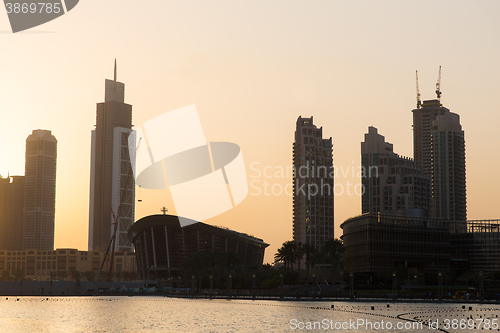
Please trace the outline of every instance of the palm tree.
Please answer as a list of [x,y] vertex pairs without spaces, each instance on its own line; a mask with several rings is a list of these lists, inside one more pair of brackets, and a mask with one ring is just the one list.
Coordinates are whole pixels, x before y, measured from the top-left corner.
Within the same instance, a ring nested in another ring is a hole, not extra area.
[[86,271],[83,273],[83,277],[85,277],[87,281],[94,281],[94,272],[92,271]]
[[275,255],[275,263],[279,262],[283,262],[285,266],[285,270],[287,271],[289,267],[290,267],[293,272],[293,265],[295,262],[297,254],[296,253],[297,244],[293,241],[285,241],[282,245],[282,247],[278,249],[276,254]]
[[14,270],[14,275],[15,279],[21,281],[25,276],[25,274],[23,270],[16,270],[15,272]]
[[298,259],[298,253],[297,248],[298,250],[298,245],[295,241],[291,240],[293,241],[288,241],[284,243],[284,247],[285,246],[287,250],[286,250],[289,257],[289,261],[292,273],[293,271],[293,265]]
[[296,258],[298,263],[298,267],[299,277],[300,275],[301,263],[301,259],[302,259],[304,255],[304,251],[303,246],[301,242],[297,242],[296,253]]
[[222,253],[222,258],[224,263],[224,267],[226,271],[226,275],[229,275],[235,266],[237,266],[240,262],[240,258],[235,252],[231,251],[226,251]]
[[306,258],[306,278],[308,282],[309,276],[309,271],[311,264],[311,260],[317,252],[315,246],[310,243],[306,243],[302,245],[302,249],[304,254]]
[[288,258],[286,254],[286,250],[283,245],[282,247],[278,249],[276,254],[274,256],[274,260],[275,264],[281,262],[283,262],[286,270],[288,269],[288,261],[287,263]]
[[340,270],[340,263],[345,249],[343,245],[342,240],[335,238],[329,238],[325,243],[323,247],[323,252],[329,262],[331,261],[334,274],[334,278],[337,278]]
[[204,267],[205,260],[205,256],[200,252],[195,252],[190,255],[184,260],[183,267],[186,273],[195,277],[198,281],[198,288],[202,287],[201,286],[201,279],[202,271]]
[[10,275],[8,271],[4,270],[2,272],[2,276],[0,278],[1,281],[5,281],[10,280]]
[[72,280],[79,280],[81,277],[81,273],[75,269],[71,269],[69,274],[71,275]]

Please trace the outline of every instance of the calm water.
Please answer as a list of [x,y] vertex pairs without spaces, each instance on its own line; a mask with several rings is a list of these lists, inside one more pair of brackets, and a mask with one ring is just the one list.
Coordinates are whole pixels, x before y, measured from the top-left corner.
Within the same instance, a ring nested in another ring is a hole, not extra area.
[[[201,300],[179,299],[149,296],[144,297],[50,297],[47,301],[45,297],[0,297],[0,332],[172,332],[326,332],[330,331],[343,332],[371,332],[377,331],[404,332],[439,332],[428,327],[429,319],[433,324],[439,319],[439,327],[443,329],[446,325],[445,318],[458,323],[462,320],[470,325],[461,329],[444,329],[448,332],[499,331],[498,329],[477,329],[477,325],[487,318],[493,328],[500,311],[500,305],[486,305],[466,304],[466,310],[462,310],[462,304],[392,304],[387,309],[387,303],[366,303],[298,302],[225,300]],[[408,326],[417,324],[403,319],[425,321],[422,327]],[[346,327],[350,323],[360,323],[359,327]],[[397,324],[406,326],[398,329]],[[330,309],[333,303],[336,310]]]

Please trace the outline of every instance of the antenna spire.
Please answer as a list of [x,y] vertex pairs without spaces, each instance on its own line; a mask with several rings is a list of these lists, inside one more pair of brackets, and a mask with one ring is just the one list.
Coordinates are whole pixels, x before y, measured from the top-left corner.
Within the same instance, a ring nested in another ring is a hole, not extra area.
[[439,66],[439,71],[438,80],[436,84],[436,92],[435,90],[437,97],[438,101],[440,101],[440,99],[442,92],[440,91],[441,77],[441,66]]
[[416,71],[416,94],[417,104],[417,108],[418,110],[421,106],[421,103],[419,90],[418,81],[418,71]]
[[114,80],[116,83],[117,79],[117,62],[115,57],[114,70]]

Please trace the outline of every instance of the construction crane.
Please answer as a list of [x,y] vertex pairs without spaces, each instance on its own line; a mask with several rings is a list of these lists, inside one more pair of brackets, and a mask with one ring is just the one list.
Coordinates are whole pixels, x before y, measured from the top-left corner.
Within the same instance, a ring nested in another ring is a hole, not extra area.
[[435,90],[437,97],[438,101],[440,101],[440,99],[442,92],[440,91],[441,79],[441,66],[439,66],[439,71],[438,80],[436,84],[436,92]]
[[416,93],[417,105],[417,109],[419,109],[420,108],[422,103],[421,103],[419,90],[418,81],[418,71],[416,71]]

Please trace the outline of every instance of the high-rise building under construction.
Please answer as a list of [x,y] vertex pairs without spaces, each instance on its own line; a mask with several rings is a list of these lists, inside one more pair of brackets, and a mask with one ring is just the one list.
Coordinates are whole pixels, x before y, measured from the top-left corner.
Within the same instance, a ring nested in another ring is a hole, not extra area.
[[441,95],[440,87],[441,73],[441,68],[436,88],[437,99],[420,102],[420,95],[418,91],[418,78],[417,82],[417,108],[413,110],[414,158],[417,165],[422,168],[424,174],[431,176],[432,184],[432,216],[453,221],[466,221],[467,217],[466,200],[466,174],[465,141],[464,132],[461,127],[459,115],[442,106],[440,99]]

